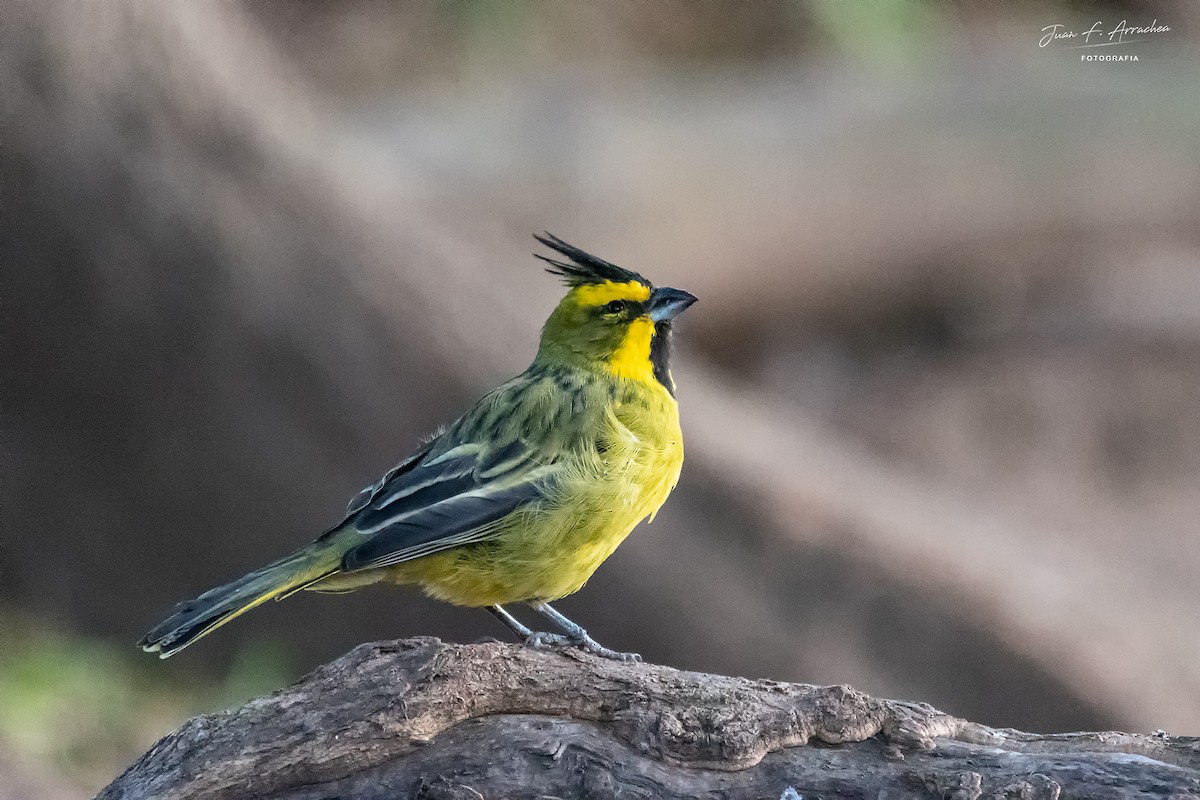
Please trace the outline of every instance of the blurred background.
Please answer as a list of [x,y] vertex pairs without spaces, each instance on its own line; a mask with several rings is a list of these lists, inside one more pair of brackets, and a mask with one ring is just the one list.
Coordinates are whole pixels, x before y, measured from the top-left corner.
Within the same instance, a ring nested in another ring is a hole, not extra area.
[[[676,367],[688,455],[681,486],[655,522],[638,530],[564,610],[608,645],[682,668],[810,683],[846,683],[883,696],[920,700],[984,723],[1042,731],[1108,728],[1200,733],[1200,3],[639,2],[83,3],[13,0],[0,33],[4,240],[0,241],[0,799],[87,797],[181,720],[281,686],[363,641],[425,634],[463,642],[506,633],[490,616],[388,588],[269,604],[167,663],[142,655],[132,644],[175,603],[307,542],[338,519],[346,501],[489,387],[525,368],[560,289],[530,256],[542,229],[702,300],[680,323]],[[1046,26],[1110,31],[1121,23],[1171,27],[1126,45],[1074,50],[1080,38],[1037,46]],[[1091,53],[1138,55],[1138,62],[1081,62]]]

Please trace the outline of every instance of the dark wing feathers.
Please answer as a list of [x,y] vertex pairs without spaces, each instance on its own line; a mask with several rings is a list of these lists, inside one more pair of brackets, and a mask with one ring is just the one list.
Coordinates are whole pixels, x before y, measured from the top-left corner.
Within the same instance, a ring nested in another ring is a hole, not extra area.
[[437,463],[423,465],[405,475],[405,480],[394,480],[382,491],[372,497],[371,501],[359,512],[355,525],[362,533],[369,533],[386,525],[389,520],[445,500],[477,487],[475,476],[476,460],[473,454]]
[[523,482],[485,495],[461,495],[452,500],[434,504],[394,522],[345,554],[341,569],[346,572],[390,566],[453,547],[484,540],[498,522],[524,504],[541,496],[535,484]]
[[473,444],[462,445],[430,458],[431,446],[399,465],[382,480],[363,492],[352,505],[353,511],[343,528],[362,536],[362,543],[350,549],[343,558],[342,571],[351,571],[389,566],[463,544],[487,539],[503,519],[524,504],[541,498],[547,481],[555,471],[554,465],[538,465],[527,447],[519,441],[494,450]]
[[567,257],[572,263],[561,262],[539,254],[533,255],[551,265],[547,272],[561,276],[569,286],[573,286],[611,281],[619,283],[637,281],[651,288],[652,284],[639,274],[606,261],[577,248],[546,232],[543,236],[533,235],[537,241]]
[[374,533],[407,516],[460,495],[481,489],[481,482],[476,470],[478,461],[475,453],[423,466],[405,474],[404,479],[391,482],[360,511],[355,520],[355,529],[364,534]]
[[347,517],[364,508],[382,489],[385,485],[407,472],[415,468],[429,453],[437,439],[434,439],[423,445],[417,452],[394,467],[382,476],[379,480],[363,489],[350,501],[345,512]]

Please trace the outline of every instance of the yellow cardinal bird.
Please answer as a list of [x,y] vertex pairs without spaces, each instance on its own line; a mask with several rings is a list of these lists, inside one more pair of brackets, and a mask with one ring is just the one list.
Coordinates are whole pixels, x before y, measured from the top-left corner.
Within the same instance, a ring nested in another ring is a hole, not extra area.
[[[382,581],[419,586],[427,595],[459,605],[488,608],[531,648],[577,647],[608,658],[637,661],[636,654],[615,652],[598,643],[548,603],[577,591],[641,520],[654,515],[677,483],[683,459],[682,438],[669,361],[672,320],[697,299],[685,291],[654,286],[640,275],[600,259],[547,234],[537,240],[567,258],[566,262],[540,256],[570,289],[543,326],[538,353],[528,370],[483,396],[472,409],[353,499],[344,520],[305,548],[178,606],[138,644],[165,658],[232,619],[270,599],[282,599],[297,591],[341,592]],[[562,633],[533,632],[502,607],[523,601],[560,629]]]

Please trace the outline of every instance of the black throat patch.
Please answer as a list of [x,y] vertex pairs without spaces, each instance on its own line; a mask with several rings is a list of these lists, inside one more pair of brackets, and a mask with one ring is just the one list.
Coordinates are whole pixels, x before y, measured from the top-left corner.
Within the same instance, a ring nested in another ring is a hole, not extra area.
[[650,358],[654,376],[674,397],[675,387],[670,371],[669,366],[671,343],[671,322],[665,320],[655,324],[655,333],[651,341]]

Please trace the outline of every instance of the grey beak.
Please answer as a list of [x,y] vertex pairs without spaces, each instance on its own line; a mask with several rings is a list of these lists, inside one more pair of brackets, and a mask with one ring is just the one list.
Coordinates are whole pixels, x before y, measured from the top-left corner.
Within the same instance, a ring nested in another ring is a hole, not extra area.
[[682,290],[666,287],[660,287],[653,290],[647,304],[650,318],[656,323],[671,320],[698,300],[694,295]]

